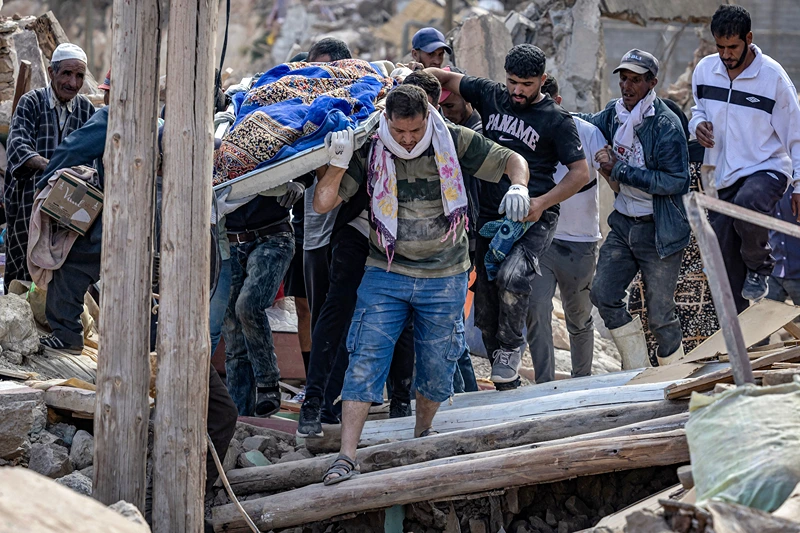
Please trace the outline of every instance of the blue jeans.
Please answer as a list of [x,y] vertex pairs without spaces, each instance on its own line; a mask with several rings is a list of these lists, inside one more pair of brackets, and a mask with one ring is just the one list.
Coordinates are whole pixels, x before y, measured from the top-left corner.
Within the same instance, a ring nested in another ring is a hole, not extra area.
[[632,319],[625,302],[627,289],[637,272],[642,271],[649,327],[658,344],[658,356],[666,357],[674,353],[682,344],[682,330],[676,311],[675,292],[683,256],[683,250],[663,258],[659,256],[655,243],[655,224],[653,220],[633,219],[613,210],[608,219],[611,230],[600,250],[598,262],[590,295],[592,303],[596,306],[608,329],[616,329],[629,323]]
[[794,305],[800,305],[800,279],[780,278],[775,276],[771,276],[768,281],[769,291],[767,298],[777,301],[784,302],[790,297]]
[[210,332],[211,355],[213,356],[220,340],[223,322],[227,310],[231,286],[231,259],[226,259],[221,262],[219,276],[215,292],[210,302],[209,324]]
[[453,385],[453,389],[455,393],[474,392],[479,390],[471,359],[471,355],[468,346],[462,354],[457,363],[457,370],[454,374]]
[[376,267],[366,267],[358,294],[356,307],[346,341],[350,359],[341,396],[344,401],[379,403],[383,401],[383,388],[387,378],[395,345],[409,319],[413,317],[416,364],[415,388],[420,395],[434,402],[442,402],[453,394],[453,375],[465,348],[463,312],[468,280],[466,273],[442,278],[416,278],[388,272]]
[[280,377],[272,335],[266,311],[272,304],[294,253],[294,235],[289,232],[282,232],[247,243],[231,245],[231,290],[223,326],[223,335],[226,341],[226,368],[228,389],[241,416],[250,416],[254,412],[257,387],[277,387]]

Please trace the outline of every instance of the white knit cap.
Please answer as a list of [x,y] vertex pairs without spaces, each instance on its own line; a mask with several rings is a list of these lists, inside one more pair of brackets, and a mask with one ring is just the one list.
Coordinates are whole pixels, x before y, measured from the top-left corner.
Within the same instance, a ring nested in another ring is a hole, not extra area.
[[77,45],[70,43],[62,43],[55,49],[52,55],[51,62],[57,62],[70,59],[76,59],[81,61],[86,64],[87,62],[87,57],[84,51]]

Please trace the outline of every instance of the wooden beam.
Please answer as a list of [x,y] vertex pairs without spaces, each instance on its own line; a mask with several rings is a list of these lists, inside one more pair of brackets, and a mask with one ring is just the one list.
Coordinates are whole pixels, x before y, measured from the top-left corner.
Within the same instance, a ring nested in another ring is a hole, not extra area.
[[[523,400],[495,405],[476,406],[471,408],[446,410],[437,413],[433,421],[433,427],[441,433],[492,425],[504,422],[517,421],[539,415],[562,413],[578,408],[622,406],[643,402],[662,400],[664,387],[671,382],[602,388],[595,390],[574,391],[537,398],[535,401]],[[414,417],[399,418],[366,422],[360,441],[361,446],[380,444],[394,440],[408,440],[413,438]],[[307,439],[306,444],[309,448],[317,446],[316,439]],[[336,441],[336,434],[331,432],[332,440]],[[330,427],[324,426],[325,432],[329,431]]]
[[[576,410],[572,412],[436,435],[423,439],[408,440],[363,448],[358,451],[357,458],[362,473],[373,472],[450,457],[504,449],[532,443],[543,442],[614,428],[684,412],[688,409],[688,403],[660,401],[627,406]],[[284,490],[318,483],[331,461],[331,455],[260,467],[233,470],[228,473],[228,479],[234,491],[240,495]]]
[[[655,434],[591,440],[516,452],[450,465],[433,466],[395,474],[390,470],[380,474],[359,476],[334,486],[314,485],[242,503],[245,509],[263,532],[327,519],[340,514],[359,512],[422,501],[495,489],[552,482],[580,476],[600,474],[618,470],[684,463],[690,459],[685,434],[682,430]],[[243,532],[247,527],[232,504],[213,509],[214,531]]]
[[30,61],[24,60],[20,60],[19,68],[11,110],[12,116],[16,108],[21,97],[30,90],[31,76],[32,70]]
[[[722,326],[722,330],[732,367],[734,382],[739,386],[748,383],[755,383],[742,333],[731,288],[719,243],[706,214],[701,206],[712,206],[716,212],[725,206],[717,205],[728,203],[691,191],[683,199],[690,225],[695,235],[702,258],[719,322]],[[740,219],[742,216],[730,215]],[[710,204],[706,200],[714,200]],[[744,210],[755,215],[756,213]]]
[[154,533],[199,532],[204,530],[204,506],[206,442],[206,424],[210,354],[209,322],[211,185],[213,162],[213,82],[218,2],[203,0],[171,0],[167,47],[167,69],[165,125],[163,136],[163,191],[160,269],[159,329],[159,370],[156,380],[157,400],[155,413],[153,506],[152,525]]
[[[676,399],[688,396],[693,392],[699,392],[712,390],[717,383],[730,383],[733,379],[733,371],[730,367],[698,378],[690,380],[684,383],[671,385],[664,389],[664,395],[665,399]],[[766,368],[776,363],[783,362],[797,361],[800,360],[800,347],[794,347],[776,354],[767,355],[748,363],[751,367],[751,371]]]
[[789,223],[771,216],[756,212],[710,196],[696,193],[690,193],[684,198],[687,198],[694,195],[696,203],[699,207],[711,210],[731,217],[740,220],[788,235],[796,238],[800,238],[800,226],[794,223]]
[[149,350],[152,232],[153,225],[156,134],[160,11],[158,0],[114,0],[112,25],[114,29],[112,59],[114,73],[114,89],[111,93],[108,130],[104,159],[105,179],[101,273],[103,284],[100,303],[102,320],[99,332],[103,340],[98,360],[95,420],[94,476],[93,497],[108,505],[123,499],[144,510],[146,450],[149,414],[148,393],[150,377]]

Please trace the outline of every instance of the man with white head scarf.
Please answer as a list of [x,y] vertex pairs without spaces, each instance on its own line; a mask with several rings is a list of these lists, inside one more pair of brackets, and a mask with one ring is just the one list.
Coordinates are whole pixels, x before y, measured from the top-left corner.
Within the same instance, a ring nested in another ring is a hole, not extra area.
[[78,94],[83,85],[86,72],[87,58],[82,48],[70,43],[63,43],[54,50],[48,72],[51,80],[48,86],[30,91],[22,96],[12,118],[7,144],[8,161],[4,189],[4,201],[8,226],[6,260],[4,280],[6,293],[11,280],[30,280],[26,262],[29,224],[34,196],[34,185],[46,167],[50,158],[58,145],[73,131],[83,126],[94,113],[94,107],[86,97]]

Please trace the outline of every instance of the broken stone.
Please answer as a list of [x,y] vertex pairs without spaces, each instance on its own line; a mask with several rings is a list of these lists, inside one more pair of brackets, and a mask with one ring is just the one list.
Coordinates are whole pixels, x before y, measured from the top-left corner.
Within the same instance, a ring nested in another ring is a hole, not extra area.
[[93,457],[94,439],[92,435],[83,430],[79,430],[75,435],[70,452],[70,459],[75,469],[81,470],[93,464]]
[[552,527],[546,522],[538,516],[531,516],[529,519],[530,524],[534,529],[540,533],[555,533]]
[[277,441],[272,435],[257,435],[246,438],[241,444],[245,451],[257,450],[264,453],[269,449],[275,449],[277,446]]
[[565,505],[566,509],[574,516],[577,517],[582,515],[587,516],[592,514],[592,513],[588,506],[580,499],[573,495],[565,501]]
[[89,466],[85,468],[80,470],[80,473],[90,479],[93,479],[93,466]]
[[295,448],[294,446],[289,444],[285,442],[280,442],[278,445],[278,449],[282,454],[294,452]]
[[530,525],[527,521],[522,520],[518,520],[511,523],[509,529],[510,533],[537,533]]
[[44,64],[42,55],[35,32],[28,30],[24,30],[12,35],[18,64],[23,60],[28,60],[31,64],[31,87],[41,87],[46,86],[49,81]]
[[92,480],[79,472],[73,472],[58,479],[56,479],[56,482],[74,490],[79,493],[87,496],[91,496],[92,490]]
[[504,67],[506,54],[512,48],[513,44],[511,35],[503,22],[492,14],[485,14],[475,17],[467,18],[459,29],[455,30],[455,34],[453,38],[454,63],[469,75],[482,77],[505,83],[505,71]]
[[4,351],[18,352],[24,356],[35,354],[40,351],[39,338],[32,312],[30,306],[24,298],[13,294],[0,296],[0,345]]
[[12,459],[23,454],[23,446],[28,440],[29,434],[33,426],[34,418],[32,409],[34,402],[25,401],[6,404],[0,407],[0,458],[8,459]]
[[670,533],[672,530],[665,521],[663,516],[656,514],[653,510],[645,509],[645,510],[634,512],[626,517],[626,526],[625,531],[629,533]]
[[556,520],[554,513],[550,510],[552,509],[548,509],[546,510],[545,519],[546,523],[552,527],[557,527],[558,523],[557,518]]
[[121,500],[116,503],[107,507],[110,509],[118,513],[130,521],[139,524],[147,526],[147,523],[144,517],[136,506],[124,500]]
[[226,472],[236,468],[238,457],[245,452],[242,444],[235,438],[230,441],[228,450],[223,461],[223,470]]
[[246,468],[260,466],[266,466],[272,464],[259,450],[251,450],[239,455],[238,460],[238,465],[243,468]]
[[278,464],[290,462],[309,458],[308,455],[309,451],[305,450],[307,453],[305,454],[298,452],[293,451],[285,454],[281,456],[281,458],[277,462]]
[[58,437],[64,442],[64,445],[69,447],[72,446],[73,439],[77,431],[77,427],[61,422],[49,427],[49,432]]
[[29,465],[30,469],[52,479],[56,479],[64,476],[72,472],[72,466],[70,462],[68,453],[65,447],[54,444],[48,445],[36,444],[31,447]]

